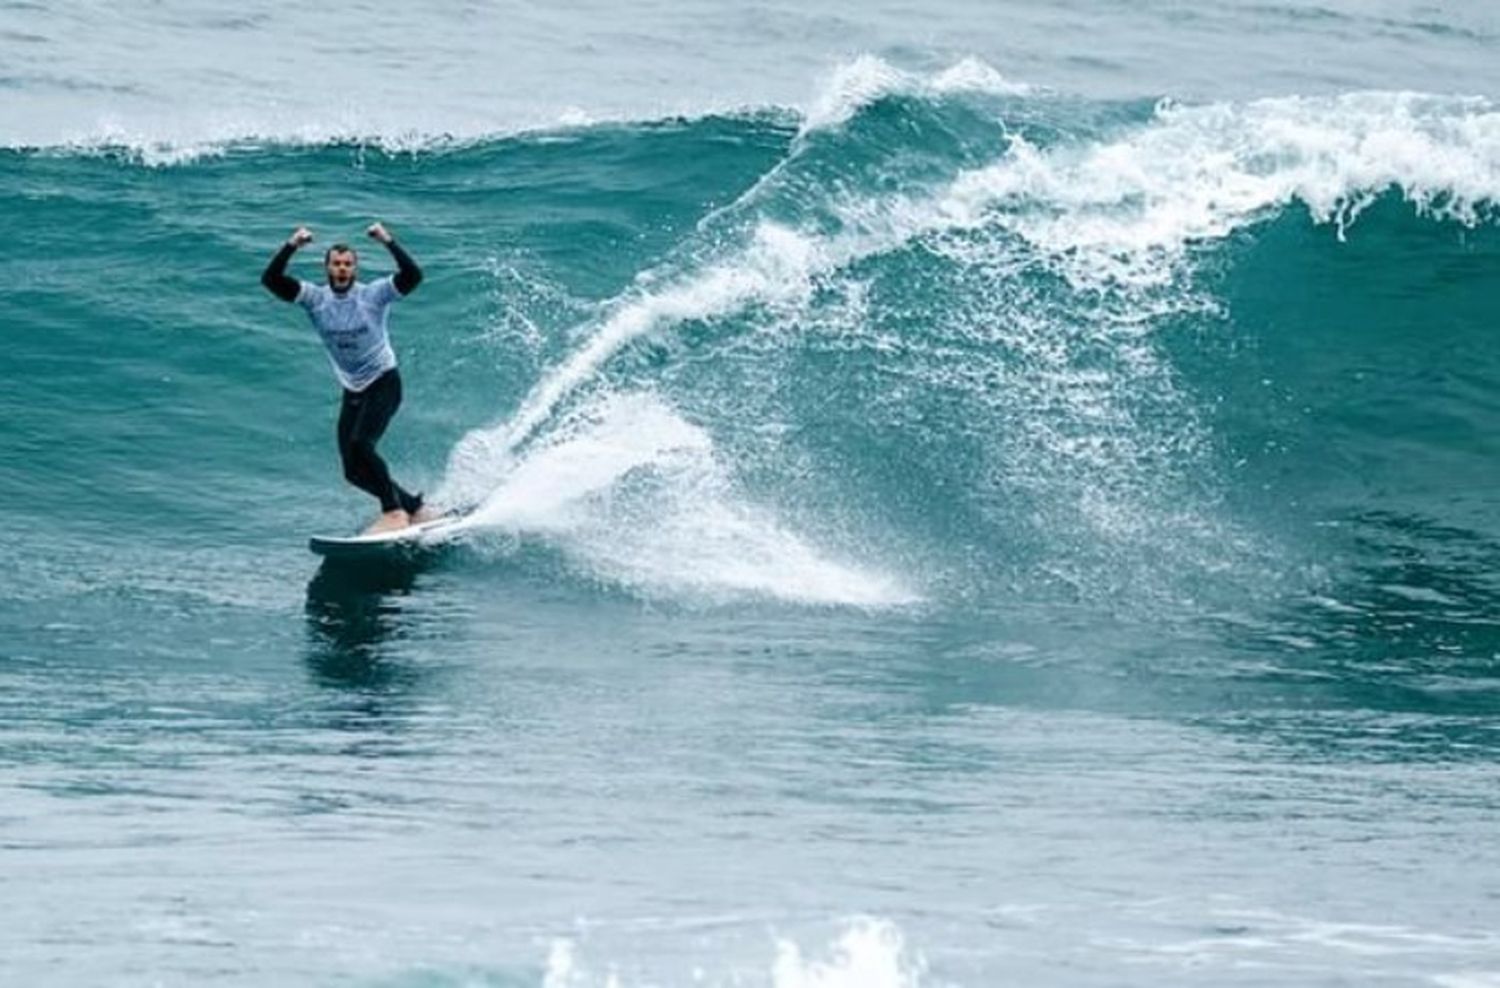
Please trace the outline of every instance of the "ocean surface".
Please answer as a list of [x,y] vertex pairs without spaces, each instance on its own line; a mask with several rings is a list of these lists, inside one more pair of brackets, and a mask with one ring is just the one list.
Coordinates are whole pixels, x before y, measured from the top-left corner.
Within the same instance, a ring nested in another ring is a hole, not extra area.
[[[1406,0],[724,4],[707,0],[544,9],[478,0],[308,5],[0,1],[0,503],[0,985],[582,988],[1006,988],[1010,986],[1500,986],[1500,6]],[[342,481],[333,437],[338,391],[306,317],[260,288],[263,264],[299,223],[318,236],[293,273],[317,280],[320,246],[356,241],[367,278],[392,269],[364,227],[386,222],[428,273],[390,317],[407,398],[382,447],[403,484],[478,510],[463,539],[408,560],[339,567],[307,552],[307,536],[356,531],[376,505]]]

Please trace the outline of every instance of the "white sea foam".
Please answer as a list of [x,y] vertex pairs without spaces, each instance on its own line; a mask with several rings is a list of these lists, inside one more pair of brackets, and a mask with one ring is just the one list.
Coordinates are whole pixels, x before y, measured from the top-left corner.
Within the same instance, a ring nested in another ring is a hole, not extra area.
[[895,924],[884,920],[864,917],[852,921],[834,943],[824,959],[808,958],[794,941],[783,939],[778,941],[772,981],[775,988],[919,988],[926,965],[921,958],[910,955],[901,932]]
[[1482,220],[1500,200],[1500,114],[1485,100],[1430,97],[1405,93],[1362,93],[1322,99],[1289,98],[1196,107],[1162,106],[1151,123],[1106,141],[1042,149],[1018,139],[1004,160],[960,175],[937,204],[939,214],[955,227],[1004,224],[1053,257],[1068,260],[1067,270],[1088,281],[1108,277],[1158,283],[1191,243],[1219,237],[1297,201],[1319,222],[1335,224],[1340,237],[1379,193],[1397,189],[1422,213],[1471,224]]
[[927,971],[924,959],[909,948],[900,929],[891,921],[872,917],[856,917],[844,922],[842,931],[831,942],[811,952],[791,938],[776,938],[773,957],[767,969],[718,973],[699,966],[665,982],[656,977],[641,979],[622,974],[616,965],[590,963],[585,944],[562,937],[551,942],[541,988],[635,988],[647,985],[682,984],[719,988],[763,986],[767,988],[921,988]]
[[806,604],[884,607],[915,603],[919,597],[898,579],[864,566],[841,562],[785,527],[772,513],[741,496],[717,458],[711,438],[650,394],[606,395],[555,426],[545,440],[527,448],[466,523],[470,529],[523,533],[548,540],[587,573],[648,593],[716,599],[732,596],[764,597]]
[[[511,419],[496,428],[471,433],[455,449],[449,472],[462,476],[498,457],[504,457],[530,437],[572,391],[591,378],[619,349],[653,330],[691,320],[703,319],[736,310],[750,303],[787,304],[808,296],[813,273],[826,267],[815,242],[777,224],[768,222],[758,225],[747,249],[665,286],[644,289],[620,300],[585,344],[541,380]],[[452,491],[455,500],[473,499],[473,489]]]
[[552,117],[536,117],[502,129],[482,122],[452,122],[445,128],[410,127],[353,112],[305,121],[292,126],[259,114],[218,115],[204,119],[161,121],[131,121],[112,115],[102,116],[92,127],[65,132],[56,139],[40,146],[17,141],[7,145],[82,156],[117,155],[149,167],[181,166],[237,153],[251,153],[267,149],[336,146],[349,146],[393,154],[438,153],[461,149],[483,142],[576,129],[610,121],[571,109]]

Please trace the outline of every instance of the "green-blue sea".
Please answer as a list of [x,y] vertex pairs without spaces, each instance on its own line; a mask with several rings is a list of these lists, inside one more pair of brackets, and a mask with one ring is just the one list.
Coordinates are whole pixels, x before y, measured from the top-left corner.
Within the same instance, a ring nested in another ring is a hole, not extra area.
[[[483,0],[328,5],[0,1],[0,863],[0,984],[20,986],[354,986],[358,988],[1051,988],[1055,986],[1500,986],[1500,8],[1438,0],[885,2],[572,4],[554,9]],[[262,289],[260,270],[297,225],[317,236],[291,273],[319,282],[321,247],[354,242],[366,280],[393,270],[364,228],[381,220],[427,273],[389,317],[406,397],[380,448],[403,485],[474,513],[460,538],[389,559],[321,560],[307,538],[357,532],[379,507],[343,479],[334,435],[340,392],[307,316]]]

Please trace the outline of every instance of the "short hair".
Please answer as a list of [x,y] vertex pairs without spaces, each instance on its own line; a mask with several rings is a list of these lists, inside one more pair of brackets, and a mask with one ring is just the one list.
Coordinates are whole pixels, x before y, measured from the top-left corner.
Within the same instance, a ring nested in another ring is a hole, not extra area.
[[354,256],[357,264],[358,255],[356,250],[346,243],[335,243],[325,251],[324,261],[326,266],[334,253],[348,253]]

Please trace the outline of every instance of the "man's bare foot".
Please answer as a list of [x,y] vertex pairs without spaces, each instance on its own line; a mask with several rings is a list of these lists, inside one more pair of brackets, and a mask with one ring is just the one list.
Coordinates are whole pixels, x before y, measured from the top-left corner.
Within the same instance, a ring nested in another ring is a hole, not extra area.
[[408,527],[412,524],[409,514],[400,508],[384,513],[365,530],[364,534],[373,534],[397,530]]
[[443,516],[443,512],[424,504],[415,512],[410,515],[411,524],[419,524],[435,520]]

